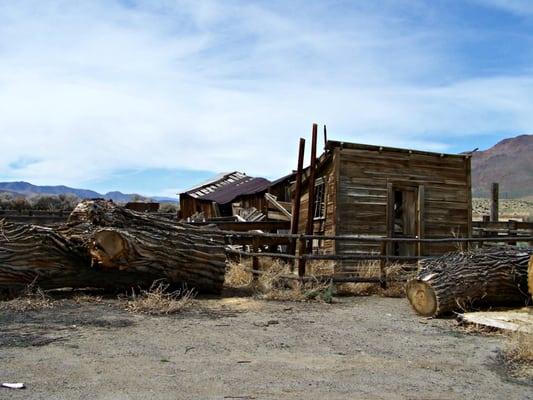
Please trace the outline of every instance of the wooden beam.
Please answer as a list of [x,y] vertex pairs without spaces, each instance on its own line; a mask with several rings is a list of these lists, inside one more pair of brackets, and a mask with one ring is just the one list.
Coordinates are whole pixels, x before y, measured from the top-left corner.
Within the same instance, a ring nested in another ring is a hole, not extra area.
[[285,209],[277,200],[275,196],[274,196],[269,193],[265,193],[265,198],[267,202],[275,206],[281,213],[287,217],[287,220],[291,220],[292,216],[290,212]]
[[[317,135],[317,124],[313,124],[312,133],[311,154],[309,174],[308,187],[308,208],[307,212],[306,235],[313,235],[315,201],[316,161]],[[313,252],[312,251],[312,241],[309,241],[307,247],[309,253]]]
[[498,222],[499,218],[499,184],[495,182],[493,182],[491,188],[491,221],[494,222]]
[[[418,187],[418,205],[417,216],[418,224],[417,235],[420,239],[424,238],[425,234],[425,188],[423,184]],[[424,255],[424,248],[423,243],[419,242],[418,244],[417,255],[420,256]]]
[[[303,164],[305,149],[305,139],[300,138],[299,147],[298,162],[297,167],[295,188],[293,200],[292,214],[291,225],[291,234],[297,234],[298,232],[300,211],[301,201],[301,192],[302,178]],[[296,243],[294,242],[291,246],[291,254],[295,254],[296,250]]]
[[[386,218],[386,238],[392,238],[394,234],[394,190],[392,182],[387,182],[387,195]],[[387,243],[387,248],[386,250],[388,255],[392,255],[392,243]]]

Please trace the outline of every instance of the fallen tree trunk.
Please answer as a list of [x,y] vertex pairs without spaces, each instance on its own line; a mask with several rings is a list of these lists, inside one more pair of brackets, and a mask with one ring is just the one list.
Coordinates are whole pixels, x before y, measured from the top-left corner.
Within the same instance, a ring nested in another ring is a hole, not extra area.
[[416,277],[406,284],[406,294],[412,306],[417,313],[424,316],[437,316],[458,310],[465,311],[475,306],[493,306],[517,304],[524,305],[527,301],[527,274],[528,262],[533,251],[508,248],[495,248],[497,249],[449,253],[438,258],[424,261]]
[[528,270],[528,284],[529,292],[533,300],[533,254],[530,258]]
[[96,268],[91,268],[91,261],[85,250],[49,228],[29,225],[4,223],[0,227],[0,292],[15,293],[33,283],[43,289],[50,289],[68,287],[76,288],[85,287],[94,287],[106,289],[117,289],[135,286],[144,282],[148,284],[154,281],[153,274],[126,274],[114,272],[104,272]]
[[131,211],[102,200],[82,202],[73,212],[68,223],[56,229],[35,226],[4,223],[0,233],[0,289],[24,287],[36,280],[36,284],[45,289],[65,287],[93,287],[113,289],[135,286],[148,287],[156,280],[162,279],[174,286],[179,285],[205,292],[219,293],[222,288],[225,272],[225,256],[223,235],[146,214]]

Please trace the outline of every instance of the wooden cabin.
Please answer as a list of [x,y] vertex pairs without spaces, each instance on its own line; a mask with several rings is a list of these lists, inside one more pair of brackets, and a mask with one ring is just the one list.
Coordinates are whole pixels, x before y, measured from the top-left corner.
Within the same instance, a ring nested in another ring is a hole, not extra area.
[[255,208],[260,211],[266,209],[266,200],[264,195],[268,190],[270,183],[267,179],[250,177],[243,173],[235,171],[230,173],[223,173],[184,192],[179,194],[180,202],[180,217],[183,219],[191,218],[193,215],[201,213],[203,218],[208,219],[223,217],[229,217],[234,214],[233,205],[238,203],[240,208],[247,209]]
[[129,202],[125,205],[125,209],[126,208],[134,211],[141,212],[155,213],[159,211],[160,203],[156,202]]
[[[323,235],[356,235],[376,237],[436,238],[456,236],[471,236],[471,171],[469,155],[455,155],[333,141],[327,141],[324,153],[318,158],[315,176],[314,234]],[[355,243],[346,241],[314,240],[313,247],[315,252],[343,255],[372,251],[380,252],[380,243]],[[454,244],[429,244],[422,245],[401,243],[388,246],[389,255],[402,255],[406,256],[439,254],[456,248]],[[307,220],[308,200],[308,183],[309,169],[303,175],[298,231],[304,234]]]

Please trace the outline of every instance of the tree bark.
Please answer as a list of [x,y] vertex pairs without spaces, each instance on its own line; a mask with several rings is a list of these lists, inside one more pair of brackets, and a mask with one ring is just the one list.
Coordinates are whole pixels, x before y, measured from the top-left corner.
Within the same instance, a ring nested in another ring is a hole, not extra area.
[[527,272],[527,286],[529,289],[529,295],[530,293],[532,300],[533,298],[533,256],[531,256],[531,257],[529,260],[529,266]]
[[424,316],[437,316],[455,311],[467,311],[473,307],[484,306],[496,306],[518,304],[524,305],[527,301],[527,276],[528,262],[533,250],[523,250],[508,248],[495,248],[497,249],[449,253],[437,258],[424,261],[416,277],[406,284],[406,294],[412,306],[417,313]]
[[45,289],[64,287],[95,287],[109,289],[117,289],[133,286],[150,286],[154,280],[163,279],[171,284],[184,286],[204,292],[220,292],[224,281],[225,263],[224,238],[215,232],[174,222],[148,214],[135,212],[102,200],[80,202],[69,218],[68,223],[56,229],[27,225],[20,225],[5,223],[0,231],[0,288],[20,288],[36,280],[36,284]]

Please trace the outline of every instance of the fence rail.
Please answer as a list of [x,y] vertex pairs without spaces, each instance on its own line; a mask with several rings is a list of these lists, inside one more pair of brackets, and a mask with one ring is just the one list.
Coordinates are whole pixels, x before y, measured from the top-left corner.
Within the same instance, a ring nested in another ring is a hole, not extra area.
[[[333,282],[368,282],[379,283],[385,288],[387,284],[386,268],[392,261],[417,261],[434,257],[421,255],[415,256],[409,256],[390,254],[388,244],[393,243],[433,244],[438,243],[453,243],[468,244],[477,243],[482,245],[486,242],[516,245],[519,242],[527,243],[529,246],[533,245],[533,235],[481,237],[406,238],[396,237],[374,237],[354,235],[312,235],[283,233],[241,232],[221,231],[213,231],[223,234],[228,245],[244,245],[249,247],[253,250],[241,250],[229,247],[226,253],[252,258],[252,273],[255,279],[260,273],[260,258],[277,258],[289,261],[297,265],[298,276],[292,276],[303,281],[307,280],[306,273],[306,262],[314,260],[345,261],[380,261],[380,275],[375,277],[361,276],[338,276],[332,275],[327,278]],[[380,252],[360,252],[353,254],[319,254],[309,251],[309,241],[318,240],[345,241],[380,244]],[[259,251],[260,245],[283,244],[287,245],[287,249],[300,249],[293,254],[268,251]],[[299,246],[294,246],[295,242]]]

